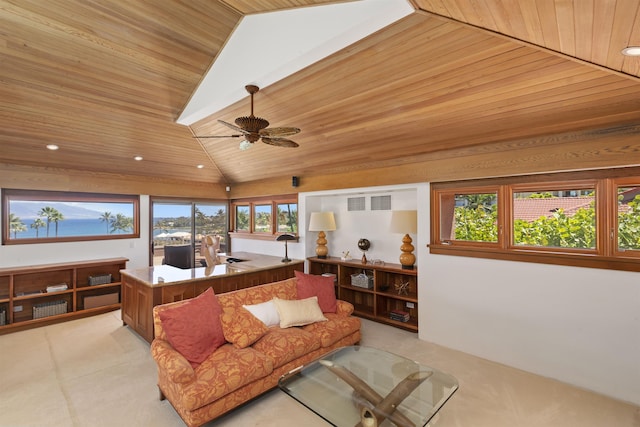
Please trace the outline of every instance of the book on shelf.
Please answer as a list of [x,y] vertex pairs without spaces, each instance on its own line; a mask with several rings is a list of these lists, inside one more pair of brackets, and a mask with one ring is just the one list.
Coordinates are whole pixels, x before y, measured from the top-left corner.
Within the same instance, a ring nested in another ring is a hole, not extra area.
[[65,283],[59,283],[61,284],[47,286],[46,291],[48,293],[53,292],[57,292],[64,291],[68,289],[68,285]]
[[389,315],[392,320],[394,320],[402,322],[408,322],[410,319],[410,313],[399,310],[392,310]]

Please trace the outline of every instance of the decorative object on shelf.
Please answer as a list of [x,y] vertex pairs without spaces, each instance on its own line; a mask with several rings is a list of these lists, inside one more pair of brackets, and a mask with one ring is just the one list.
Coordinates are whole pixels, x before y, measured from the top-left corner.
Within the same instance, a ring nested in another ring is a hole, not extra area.
[[37,319],[67,313],[67,308],[68,302],[65,300],[58,300],[56,301],[52,301],[36,304],[34,304],[33,309],[33,319]]
[[103,284],[107,284],[111,283],[112,279],[112,275],[110,274],[100,274],[102,275],[98,275],[90,276],[88,278],[88,283],[90,286],[94,286]]
[[364,272],[358,274],[351,274],[351,285],[354,286],[367,289],[373,289],[373,276],[369,276]]
[[405,234],[402,240],[403,243],[400,248],[402,252],[399,258],[402,268],[411,270],[414,269],[416,258],[413,253],[414,247],[409,233],[413,234],[417,234],[417,211],[413,210],[401,210],[397,211],[392,211],[391,224],[391,232],[394,233]]
[[359,248],[363,253],[361,261],[363,264],[367,264],[366,252],[371,246],[371,244],[369,240],[364,238],[361,238],[358,242],[358,246]]
[[402,283],[398,283],[394,285],[398,295],[408,295],[408,292],[409,282],[404,282]]
[[310,218],[308,230],[311,231],[317,231],[318,233],[316,252],[317,257],[321,259],[326,259],[328,252],[326,236],[325,231],[336,231],[336,225],[333,212],[312,212]]
[[287,233],[279,235],[276,239],[276,241],[284,241],[285,243],[285,257],[281,261],[287,263],[292,261],[288,257],[288,248],[287,243],[288,241],[297,240],[297,237],[291,234],[285,234]]
[[344,261],[348,261],[352,259],[351,254],[350,256],[350,251],[343,251],[342,253],[341,260]]

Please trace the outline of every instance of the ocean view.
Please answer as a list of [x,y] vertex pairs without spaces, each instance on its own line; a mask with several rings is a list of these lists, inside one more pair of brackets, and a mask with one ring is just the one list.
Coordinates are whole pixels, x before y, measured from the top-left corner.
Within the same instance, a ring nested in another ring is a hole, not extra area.
[[[126,233],[121,231],[110,233],[111,225],[104,222],[98,219],[66,219],[58,222],[58,237],[71,236],[91,236],[111,234],[123,234],[132,233],[129,229]],[[32,219],[24,219],[23,222],[27,230],[16,234],[16,239],[25,238],[36,238],[36,229],[30,227],[34,220]],[[52,222],[49,226],[49,237],[56,237],[56,225]],[[41,238],[47,236],[46,226],[38,228],[37,236]],[[11,236],[13,239],[13,232]]]

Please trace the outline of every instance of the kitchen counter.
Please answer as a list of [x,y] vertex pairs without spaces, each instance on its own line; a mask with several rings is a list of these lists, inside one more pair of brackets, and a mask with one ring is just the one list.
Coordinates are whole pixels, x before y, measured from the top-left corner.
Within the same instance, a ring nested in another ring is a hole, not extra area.
[[[298,259],[284,264],[281,257],[242,252],[220,254],[222,264],[211,267],[201,267],[182,269],[167,265],[162,265],[136,269],[126,269],[120,271],[122,279],[122,321],[149,342],[153,341],[153,319],[152,312],[154,306],[191,298],[200,294],[210,287],[217,294],[292,278],[295,270],[304,271],[304,261]],[[234,258],[243,261],[231,262]]]

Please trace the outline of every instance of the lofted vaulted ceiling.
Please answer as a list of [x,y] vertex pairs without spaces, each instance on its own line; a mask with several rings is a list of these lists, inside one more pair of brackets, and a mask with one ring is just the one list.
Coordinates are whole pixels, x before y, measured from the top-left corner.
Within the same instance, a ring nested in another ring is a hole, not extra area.
[[[413,0],[414,13],[343,50],[261,90],[255,97],[255,115],[269,119],[272,126],[296,126],[303,130],[292,138],[301,145],[294,150],[257,143],[248,151],[238,151],[238,139],[194,139],[193,135],[225,135],[230,131],[216,120],[231,121],[250,112],[249,97],[187,127],[174,122],[242,17],[248,14],[333,3],[313,0],[208,0],[145,2],[126,0],[52,0],[46,1],[0,0],[0,163],[66,169],[73,169],[222,184],[244,183],[282,176],[326,174],[419,162],[453,149],[473,149],[502,141],[506,150],[549,135],[608,131],[640,125],[640,59],[621,56],[621,48],[640,44],[640,0],[541,0],[522,2],[507,0]],[[56,152],[47,151],[43,146],[53,143],[62,147]],[[629,164],[640,164],[640,158],[629,157]],[[136,154],[145,158],[139,163],[132,159]],[[261,45],[257,34],[257,49],[270,49]]]

